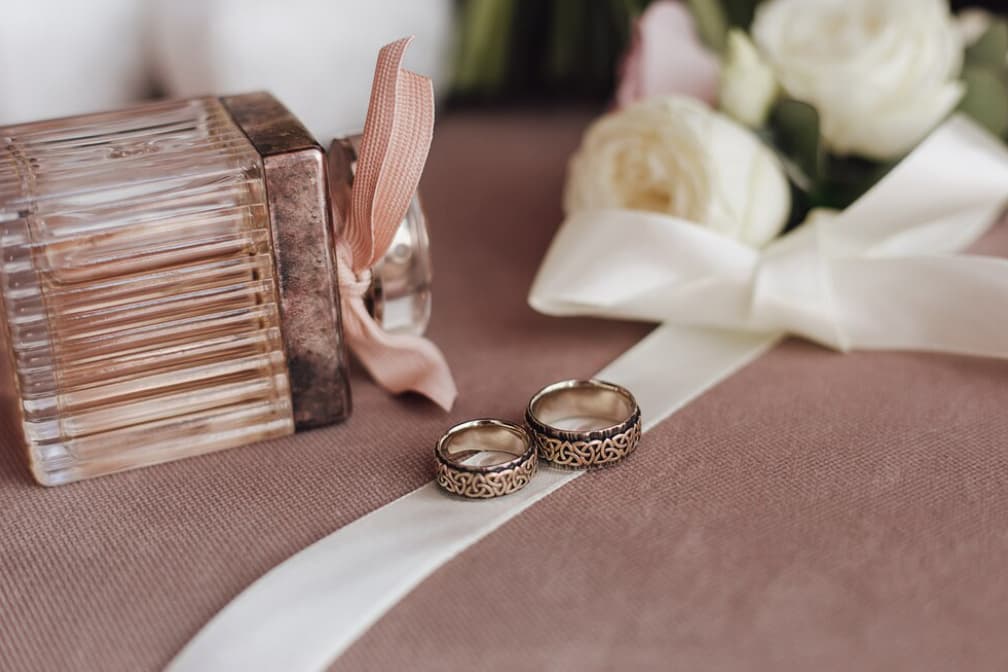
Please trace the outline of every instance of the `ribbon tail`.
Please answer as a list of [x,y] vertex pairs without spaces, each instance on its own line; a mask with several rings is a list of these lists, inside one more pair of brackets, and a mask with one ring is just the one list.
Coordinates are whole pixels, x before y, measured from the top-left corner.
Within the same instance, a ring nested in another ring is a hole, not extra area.
[[434,98],[431,80],[402,68],[404,53],[412,38],[406,38],[382,47],[377,60],[371,97],[351,194],[351,206],[347,226],[337,246],[345,337],[350,348],[378,384],[393,393],[415,391],[426,396],[446,410],[450,410],[458,393],[442,352],[428,340],[418,336],[386,333],[369,315],[361,298],[368,285],[369,271],[386,253],[415,193],[428,153],[433,133]]
[[392,393],[417,392],[429,398],[446,411],[450,411],[457,396],[457,390],[447,362],[438,348],[430,341],[422,337],[406,334],[391,334],[381,329],[369,315],[362,300],[358,299],[344,303],[344,331],[349,347],[379,385]]
[[434,95],[431,79],[401,68],[404,52],[413,38],[404,38],[383,47],[377,60],[370,102],[363,132],[357,169],[351,195],[352,202],[346,239],[353,254],[354,270],[359,273],[373,266],[386,252],[420,180],[432,140],[434,120]]
[[1008,359],[1008,309],[1004,300],[1008,293],[1008,260],[974,255],[923,255],[914,257],[896,258],[834,260],[831,264],[833,290],[840,326],[850,339],[850,346],[855,349],[892,349],[940,352]]

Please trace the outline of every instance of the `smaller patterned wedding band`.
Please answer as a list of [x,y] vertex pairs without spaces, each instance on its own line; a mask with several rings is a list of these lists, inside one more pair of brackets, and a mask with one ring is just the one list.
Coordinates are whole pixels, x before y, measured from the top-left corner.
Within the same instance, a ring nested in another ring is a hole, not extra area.
[[528,484],[537,471],[538,459],[534,443],[526,429],[511,423],[490,419],[480,419],[462,423],[450,428],[438,442],[435,450],[438,485],[450,493],[469,498],[493,498],[515,492]]
[[596,380],[571,380],[553,384],[541,390],[530,400],[526,413],[526,421],[531,430],[541,458],[556,466],[575,469],[585,469],[606,466],[620,461],[636,449],[641,433],[641,415],[637,402],[630,392],[621,386]]

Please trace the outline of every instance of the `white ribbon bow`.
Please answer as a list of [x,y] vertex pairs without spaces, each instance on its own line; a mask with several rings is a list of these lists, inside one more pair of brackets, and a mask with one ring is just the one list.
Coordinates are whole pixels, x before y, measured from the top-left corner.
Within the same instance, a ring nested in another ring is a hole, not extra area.
[[750,332],[796,334],[840,351],[855,348],[940,351],[1008,358],[1008,259],[958,253],[990,228],[1008,200],[1008,153],[1002,144],[965,118],[955,117],[946,122],[856,203],[834,216],[817,217],[759,251],[690,222],[658,213],[622,210],[588,211],[571,215],[561,227],[541,267],[528,299],[533,308],[552,315],[581,315],[640,320]]

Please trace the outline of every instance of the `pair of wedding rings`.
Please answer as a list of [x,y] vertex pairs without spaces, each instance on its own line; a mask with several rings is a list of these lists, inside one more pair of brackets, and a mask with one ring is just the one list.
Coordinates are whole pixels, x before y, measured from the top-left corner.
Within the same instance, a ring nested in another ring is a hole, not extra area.
[[528,484],[537,471],[540,458],[557,467],[572,469],[590,469],[611,465],[623,459],[635,450],[641,434],[641,414],[636,400],[628,390],[617,385],[596,380],[569,380],[547,386],[531,398],[525,414],[525,426],[494,419],[478,419],[455,425],[438,441],[435,451],[438,483],[447,492],[467,498],[492,498],[515,492]]

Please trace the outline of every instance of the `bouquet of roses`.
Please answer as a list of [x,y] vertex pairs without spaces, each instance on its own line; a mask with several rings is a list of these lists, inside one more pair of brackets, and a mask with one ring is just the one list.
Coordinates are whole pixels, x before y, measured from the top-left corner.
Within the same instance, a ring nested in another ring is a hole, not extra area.
[[945,0],[841,0],[826,2],[799,0],[692,0],[688,3],[658,0],[637,21],[633,44],[625,59],[617,99],[622,108],[644,98],[681,93],[709,103],[734,120],[754,130],[778,154],[796,195],[791,221],[797,224],[812,207],[844,208],[861,195],[954,110],[965,113],[1002,138],[1008,133],[1008,22],[979,9],[952,15]]
[[999,138],[1008,131],[1008,26],[1002,19],[975,11],[954,17],[945,0],[698,0],[687,3],[658,0],[641,15],[622,72],[615,109],[591,125],[570,165],[564,200],[567,217],[543,263],[529,300],[544,313],[636,319],[773,337],[792,332],[836,349],[883,348],[951,351],[977,355],[1008,356],[1008,259],[959,254],[990,230],[1008,199],[1008,156]]

